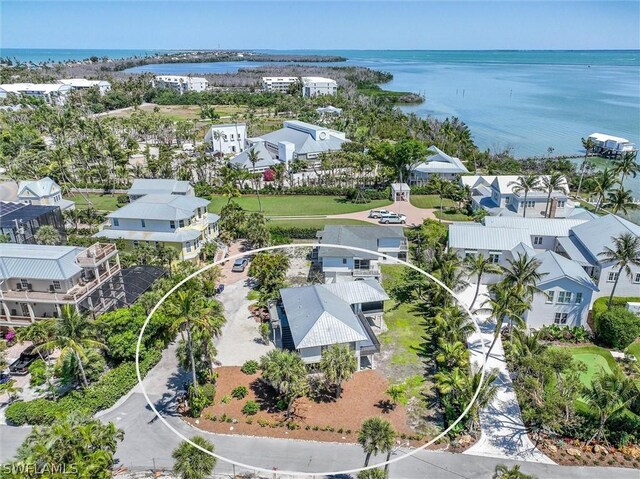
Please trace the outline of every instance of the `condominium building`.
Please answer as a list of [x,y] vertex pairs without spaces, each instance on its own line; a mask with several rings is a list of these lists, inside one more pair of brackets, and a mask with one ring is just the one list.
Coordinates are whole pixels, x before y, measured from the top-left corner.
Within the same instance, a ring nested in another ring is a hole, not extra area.
[[108,81],[98,80],[89,80],[82,78],[74,78],[72,79],[61,79],[56,82],[58,83],[69,86],[75,90],[83,90],[91,88],[97,88],[101,95],[102,95],[111,90],[111,85]]
[[289,92],[291,86],[299,81],[299,77],[262,77],[262,87],[264,91],[287,93]]
[[245,150],[247,127],[245,123],[232,123],[228,124],[213,125],[206,134],[204,140],[212,152],[223,155],[232,154],[239,154]]
[[180,94],[187,92],[205,92],[208,86],[208,81],[203,77],[182,76],[172,75],[161,75],[155,77],[152,81],[152,86],[155,88],[171,89]]
[[321,77],[302,77],[302,86],[303,84],[302,92],[303,96],[308,98],[313,97],[327,95],[335,95],[337,91],[337,82],[333,79]]
[[71,86],[57,83],[51,84],[16,83],[12,84],[0,84],[0,99],[4,99],[11,94],[19,96],[28,96],[43,99],[46,103],[54,105],[61,105],[65,103],[68,93],[72,90]]
[[125,294],[121,276],[118,252],[115,245],[97,243],[88,248],[61,246],[3,244],[0,250],[0,326],[25,326],[41,319],[60,317],[62,305],[70,305],[80,312],[89,314],[94,317],[113,308],[125,306]]
[[210,201],[198,197],[166,194],[147,194],[107,215],[109,224],[93,236],[97,238],[120,239],[124,240],[131,246],[147,244],[157,247],[164,246],[175,248],[181,260],[197,260],[203,244],[214,241],[218,234],[218,215],[206,212]]

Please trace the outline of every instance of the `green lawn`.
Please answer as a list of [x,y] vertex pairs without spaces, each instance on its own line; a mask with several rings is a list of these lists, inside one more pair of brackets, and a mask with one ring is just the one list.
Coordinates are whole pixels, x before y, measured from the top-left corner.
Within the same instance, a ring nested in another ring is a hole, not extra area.
[[[410,195],[410,203],[414,206],[419,208],[432,209],[440,207],[440,199],[438,195]],[[443,197],[443,208],[452,207],[456,204],[451,200]]]
[[439,210],[434,211],[434,216],[445,221],[473,221],[473,217],[464,213],[461,213],[453,209],[449,209],[442,212],[438,211]]
[[618,368],[614,358],[608,350],[597,346],[581,346],[579,347],[571,347],[569,350],[574,358],[587,366],[587,370],[579,375],[582,383],[586,386],[590,386],[593,377],[598,373],[603,370],[608,373],[612,372]]
[[352,219],[326,219],[322,218],[318,219],[279,219],[275,217],[269,220],[268,227],[289,227],[312,228],[319,230],[323,230],[325,225],[370,225],[370,223],[363,221]]
[[[391,200],[373,200],[364,204],[358,204],[347,201],[340,197],[326,196],[298,195],[294,196],[261,196],[263,211],[266,216],[299,216],[330,215],[356,212],[368,210],[390,205]],[[259,207],[257,197],[253,195],[247,195],[232,199],[247,211],[258,211]],[[227,202],[227,198],[223,196],[213,195],[209,207],[209,211],[219,213],[221,209]]]
[[92,203],[94,208],[101,211],[113,211],[117,209],[117,194],[112,195],[108,194],[87,193],[83,195],[79,194],[69,196],[68,199],[76,202],[76,206],[83,208],[89,207],[89,204],[85,198],[85,197]]

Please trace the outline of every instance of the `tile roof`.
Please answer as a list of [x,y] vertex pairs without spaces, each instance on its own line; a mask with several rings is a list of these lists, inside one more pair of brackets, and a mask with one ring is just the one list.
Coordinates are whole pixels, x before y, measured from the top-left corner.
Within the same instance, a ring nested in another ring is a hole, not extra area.
[[0,249],[0,279],[22,278],[32,280],[65,280],[81,272],[81,268],[76,262],[77,255],[82,252],[83,248],[68,246],[54,246],[6,243]]

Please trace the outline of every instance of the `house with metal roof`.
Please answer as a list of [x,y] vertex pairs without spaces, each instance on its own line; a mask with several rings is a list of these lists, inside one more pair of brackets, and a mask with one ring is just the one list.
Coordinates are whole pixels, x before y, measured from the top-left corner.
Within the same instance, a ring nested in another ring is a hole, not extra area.
[[111,90],[111,85],[108,81],[100,80],[90,80],[83,78],[74,78],[70,79],[61,79],[56,82],[70,87],[75,90],[85,90],[91,88],[96,88],[99,92],[102,95]]
[[97,243],[88,248],[23,244],[3,244],[0,250],[0,326],[25,326],[41,319],[60,317],[62,305],[70,305],[80,312],[96,316],[115,307],[125,306],[125,293],[120,271],[119,255],[115,245]]
[[371,327],[376,325],[376,319],[381,317],[383,309],[383,301],[390,299],[378,282],[372,279],[348,283],[316,285],[280,289],[280,302],[270,304],[270,317],[276,345],[282,348],[297,351],[305,363],[312,364],[320,361],[323,350],[335,344],[345,344],[349,346],[358,360],[359,368],[373,367],[373,354],[379,351],[379,343]]
[[53,205],[34,205],[23,202],[8,202],[0,201],[0,234],[5,236],[9,242],[13,243],[28,244],[36,244],[35,236],[40,227],[46,225],[50,226],[56,229],[60,237],[61,243],[67,240],[64,221],[60,207]]
[[408,245],[403,228],[399,226],[384,226],[380,225],[364,226],[336,225],[325,225],[325,229],[317,233],[317,241],[321,244],[345,246],[341,248],[333,246],[321,246],[314,249],[312,256],[314,267],[321,271],[326,283],[339,283],[365,278],[380,278],[380,265],[390,260],[372,253],[348,248],[349,247],[381,253],[396,259],[407,260]]
[[[247,170],[256,173],[262,173],[281,163],[281,162],[273,158],[263,142],[254,142],[252,146],[242,152],[229,160],[229,164],[234,167]],[[249,160],[249,151],[255,151],[258,157],[258,161],[254,164]]]
[[458,176],[470,173],[460,159],[455,157],[450,156],[435,146],[431,146],[429,149],[430,154],[426,157],[424,161],[416,165],[412,168],[409,180],[410,184],[419,186],[424,185],[433,177],[436,176],[446,180],[455,180]]
[[183,260],[196,260],[204,244],[215,240],[218,234],[218,226],[219,216],[208,212],[209,201],[198,197],[167,194],[147,194],[107,215],[108,223],[102,230],[93,236],[97,238],[122,239],[134,247],[144,243],[156,247],[165,246],[177,249],[179,258]]
[[18,188],[17,197],[19,201],[23,201],[35,205],[51,205],[58,206],[62,211],[75,208],[75,203],[69,200],[63,199],[61,188],[54,180],[48,177],[31,181],[20,181]]
[[258,138],[251,138],[247,139],[249,146],[262,141],[273,158],[287,165],[293,160],[302,160],[307,162],[309,166],[319,165],[320,155],[325,152],[338,151],[347,140],[344,133],[323,126],[319,126],[295,120],[283,122],[283,128],[263,135]]
[[628,139],[603,133],[595,132],[588,136],[595,143],[594,153],[609,158],[616,158],[626,153],[634,153],[638,151],[638,149],[635,144],[631,143]]
[[130,201],[134,201],[145,195],[153,194],[159,195],[194,196],[194,189],[188,181],[172,179],[151,179],[139,178],[134,180],[131,187],[127,193]]
[[205,135],[204,140],[208,147],[209,151],[214,154],[223,156],[231,154],[236,155],[244,151],[246,146],[247,132],[247,127],[246,123],[230,123],[226,124],[219,124],[211,126]]
[[[483,176],[472,175],[460,177],[461,185],[469,187],[471,191],[472,205],[472,210],[485,209],[491,216],[523,216],[525,212],[525,193],[517,188],[518,175]],[[526,194],[526,217],[537,218],[544,217],[545,209],[550,210],[549,217],[556,218],[564,218],[572,216],[576,206],[568,195],[568,184],[565,178],[560,188],[551,192],[551,197],[544,189],[542,178],[546,175],[541,175],[537,187]]]

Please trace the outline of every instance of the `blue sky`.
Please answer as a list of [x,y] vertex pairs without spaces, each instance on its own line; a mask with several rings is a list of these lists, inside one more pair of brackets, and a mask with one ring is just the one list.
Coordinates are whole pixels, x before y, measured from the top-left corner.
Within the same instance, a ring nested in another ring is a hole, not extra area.
[[175,0],[171,2],[148,1],[58,1],[0,0],[0,46],[7,48],[105,48],[185,49],[194,48],[296,49],[640,49],[640,2],[636,1],[469,1],[333,1],[195,1]]

